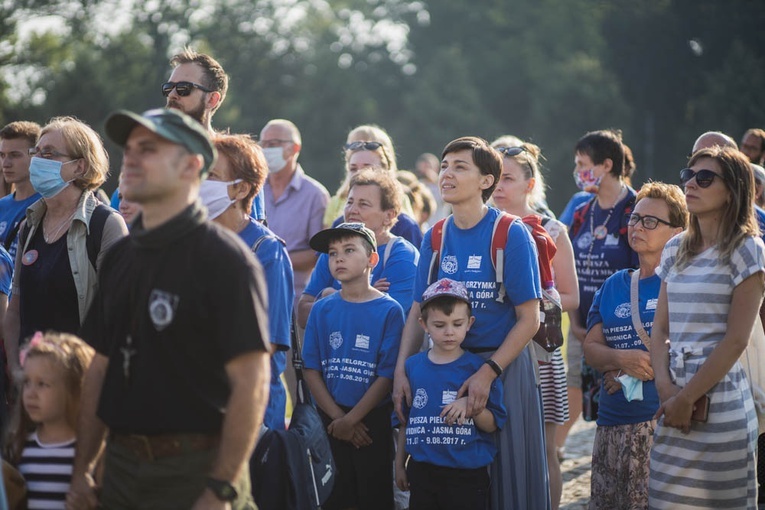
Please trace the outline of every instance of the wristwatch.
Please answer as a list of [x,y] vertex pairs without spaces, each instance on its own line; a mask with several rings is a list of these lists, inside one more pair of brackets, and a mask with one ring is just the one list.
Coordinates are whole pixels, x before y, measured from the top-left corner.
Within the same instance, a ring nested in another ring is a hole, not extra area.
[[236,500],[238,496],[238,494],[235,488],[230,482],[209,477],[206,480],[206,485],[214,494],[219,500],[226,502],[232,502]]

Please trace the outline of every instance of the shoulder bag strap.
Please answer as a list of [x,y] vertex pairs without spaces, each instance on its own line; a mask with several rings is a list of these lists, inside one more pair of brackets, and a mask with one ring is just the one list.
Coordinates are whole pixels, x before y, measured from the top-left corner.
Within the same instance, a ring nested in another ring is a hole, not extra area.
[[633,326],[639,337],[649,352],[650,352],[650,345],[651,341],[649,336],[643,327],[639,312],[638,299],[638,294],[639,278],[640,272],[638,268],[632,272],[630,291],[631,311]]

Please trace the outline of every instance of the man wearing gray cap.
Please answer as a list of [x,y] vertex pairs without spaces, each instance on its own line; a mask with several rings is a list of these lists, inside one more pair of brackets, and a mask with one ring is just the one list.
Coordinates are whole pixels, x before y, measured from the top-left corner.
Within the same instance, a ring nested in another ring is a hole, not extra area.
[[217,154],[202,126],[184,113],[163,109],[146,111],[142,116],[124,110],[106,119],[106,135],[124,148],[121,189],[124,197],[141,205],[142,211],[131,232],[106,255],[99,276],[100,288],[109,290],[97,293],[80,335],[97,351],[86,375],[81,398],[76,455],[67,509],[95,508],[98,503],[90,474],[106,432],[105,469],[99,502],[104,508],[147,509],[191,508],[198,509],[253,509],[247,465],[263,416],[269,389],[268,331],[262,268],[235,235],[207,221],[205,211],[197,200],[200,183],[214,163]]

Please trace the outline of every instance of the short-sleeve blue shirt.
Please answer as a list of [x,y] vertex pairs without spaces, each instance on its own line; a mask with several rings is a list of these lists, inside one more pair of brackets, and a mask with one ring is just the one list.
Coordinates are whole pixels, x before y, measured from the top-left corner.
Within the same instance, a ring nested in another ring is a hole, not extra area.
[[[608,277],[621,269],[637,267],[639,262],[637,255],[628,244],[625,212],[634,201],[636,191],[627,187],[627,195],[611,209],[602,209],[597,203],[596,199],[577,207],[577,214],[587,208],[583,223],[576,233],[572,228],[569,232],[573,248],[579,286],[580,303],[579,308],[580,325],[586,324],[587,316],[595,294]],[[606,226],[607,234],[601,240],[592,234],[602,225]]]
[[[15,193],[3,197],[0,200],[0,244],[5,244],[7,237],[18,225],[25,217],[27,208],[41,198],[38,192],[25,199],[21,200],[15,200]],[[16,237],[9,245],[8,252],[13,260],[15,260],[18,240],[18,230],[16,230]]]
[[0,293],[10,297],[13,272],[14,268],[14,262],[8,252],[4,247],[0,245]]
[[305,332],[303,351],[304,364],[306,368],[320,371],[325,384],[334,401],[339,405],[350,407],[355,406],[378,377],[393,378],[404,321],[403,311],[400,304],[387,295],[361,303],[345,301],[339,292],[318,301],[311,310]]
[[[412,300],[412,292],[416,270],[419,259],[419,253],[413,244],[402,238],[392,237],[389,242],[377,247],[381,259],[372,271],[371,281],[373,285],[381,278],[386,278],[390,285],[388,294],[401,305],[406,316],[411,308]],[[337,290],[341,288],[340,282],[334,279],[329,271],[328,255],[323,253],[319,257],[306,287],[303,293],[316,297],[327,287],[331,287]],[[384,255],[390,243],[392,243],[388,260],[384,261]]]
[[292,265],[284,243],[267,228],[251,217],[250,222],[239,234],[243,242],[251,248],[260,237],[266,236],[254,253],[256,257],[263,267],[267,288],[269,329],[271,343],[278,349],[271,357],[271,372],[270,397],[264,420],[266,426],[273,429],[284,429],[286,400],[286,392],[279,378],[286,368],[286,352],[290,347],[290,328],[294,294]]
[[[536,246],[528,230],[519,219],[514,221],[509,228],[507,241],[504,252],[504,283],[507,295],[502,302],[498,302],[499,285],[496,281],[496,273],[492,263],[491,242],[495,220],[501,212],[490,206],[483,218],[474,227],[464,230],[457,227],[451,218],[446,220],[442,242],[437,278],[449,278],[460,281],[467,287],[472,303],[472,310],[476,320],[467,335],[462,347],[466,349],[489,349],[499,347],[516,322],[515,306],[541,297],[539,269]],[[431,230],[425,234],[421,249],[413,297],[414,301],[419,302],[428,284],[430,262],[432,257]]]
[[[405,365],[406,374],[410,383],[413,399],[407,422],[406,433],[406,451],[417,461],[453,468],[470,469],[480,468],[491,463],[497,451],[492,434],[479,430],[471,418],[464,425],[448,426],[439,415],[445,406],[455,400],[460,386],[483,365],[484,361],[480,356],[466,352],[457,360],[444,364],[433,363],[428,357],[428,352],[421,352],[407,359]],[[491,386],[486,408],[493,414],[497,427],[501,429],[506,421],[507,413],[503,403],[502,385],[496,378]]]
[[[632,320],[630,295],[631,271],[626,269],[617,272],[607,279],[595,295],[589,314],[587,325],[588,330],[601,322],[607,346],[614,349],[634,349],[647,350],[635,331]],[[643,382],[643,400],[628,402],[622,390],[609,395],[605,388],[601,387],[597,425],[606,426],[640,423],[651,420],[659,406],[659,399],[654,380]],[[638,307],[642,324],[649,336],[652,328],[661,282],[657,274],[639,281],[638,292]]]

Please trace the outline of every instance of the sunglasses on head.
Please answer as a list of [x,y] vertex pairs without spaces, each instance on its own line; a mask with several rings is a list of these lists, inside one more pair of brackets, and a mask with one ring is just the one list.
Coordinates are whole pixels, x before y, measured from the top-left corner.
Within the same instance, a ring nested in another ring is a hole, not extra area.
[[518,155],[527,150],[526,148],[522,147],[496,147],[496,150],[508,157],[513,157]]
[[382,146],[382,143],[377,142],[373,141],[356,141],[348,143],[343,146],[344,150],[349,151],[369,150],[370,151],[376,150]]
[[702,169],[698,171],[695,171],[689,168],[686,168],[680,171],[680,179],[682,186],[688,183],[691,179],[695,178],[697,185],[701,188],[708,188],[713,182],[715,178],[721,176],[710,170],[706,169]]
[[201,85],[192,82],[184,81],[180,81],[178,82],[167,82],[162,85],[162,94],[167,98],[174,88],[179,96],[184,97],[190,95],[194,88],[196,88],[205,92],[212,92],[214,91]]

